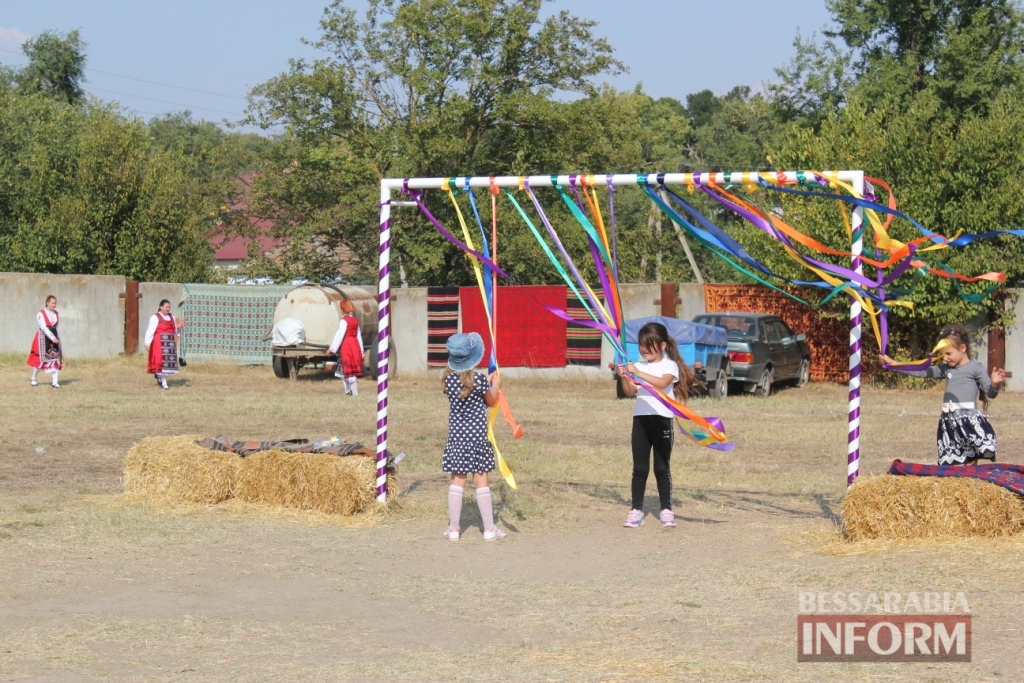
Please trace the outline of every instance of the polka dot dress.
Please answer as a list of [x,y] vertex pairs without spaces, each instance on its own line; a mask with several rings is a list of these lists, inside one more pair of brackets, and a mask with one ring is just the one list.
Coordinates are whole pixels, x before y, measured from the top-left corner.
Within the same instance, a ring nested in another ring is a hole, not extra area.
[[458,373],[448,374],[444,381],[444,390],[450,402],[449,435],[443,452],[442,465],[443,472],[456,473],[477,473],[490,472],[495,469],[495,456],[491,445],[487,438],[486,404],[483,397],[489,388],[489,382],[482,373],[473,374],[474,388],[466,399],[459,398],[464,388]]

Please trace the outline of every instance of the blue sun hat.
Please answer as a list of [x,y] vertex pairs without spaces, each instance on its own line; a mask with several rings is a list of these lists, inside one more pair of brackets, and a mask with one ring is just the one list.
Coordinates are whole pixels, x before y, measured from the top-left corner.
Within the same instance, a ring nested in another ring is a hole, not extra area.
[[448,367],[456,372],[464,372],[476,368],[484,356],[484,347],[482,337],[474,331],[466,334],[458,333],[451,336],[447,341],[446,346],[449,356]]

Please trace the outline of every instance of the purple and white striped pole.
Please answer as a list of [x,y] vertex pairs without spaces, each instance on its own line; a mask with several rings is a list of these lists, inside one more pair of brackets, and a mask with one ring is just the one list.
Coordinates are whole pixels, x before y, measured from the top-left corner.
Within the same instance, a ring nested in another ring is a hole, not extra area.
[[[862,359],[862,305],[856,298],[852,298],[850,312],[849,381],[848,436],[847,481],[848,487],[852,485],[859,474],[860,424]],[[862,208],[858,207],[853,211],[852,222],[852,240],[851,249],[853,270],[860,275],[864,272],[861,257],[863,250],[864,216]],[[863,172],[857,172],[850,183],[857,196],[863,196],[865,187]]]
[[378,374],[377,397],[376,450],[376,500],[381,503],[385,503],[387,499],[387,449],[388,435],[387,422],[390,318],[390,250],[391,228],[391,191],[383,181],[381,185],[380,202],[381,215],[380,219],[378,293]]

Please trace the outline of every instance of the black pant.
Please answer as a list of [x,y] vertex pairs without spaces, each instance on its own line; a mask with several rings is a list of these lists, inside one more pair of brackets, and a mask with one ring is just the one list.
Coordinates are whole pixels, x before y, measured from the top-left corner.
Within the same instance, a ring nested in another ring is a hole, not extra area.
[[650,456],[653,447],[654,472],[659,495],[661,509],[671,509],[671,491],[672,487],[670,465],[671,452],[674,439],[673,419],[658,415],[633,416],[633,426],[631,439],[633,462],[631,488],[633,509],[642,510],[646,485],[650,469]]

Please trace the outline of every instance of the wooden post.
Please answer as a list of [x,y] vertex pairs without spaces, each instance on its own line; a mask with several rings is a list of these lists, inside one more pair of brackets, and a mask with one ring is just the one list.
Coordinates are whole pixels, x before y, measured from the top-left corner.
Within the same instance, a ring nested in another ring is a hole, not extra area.
[[[990,326],[988,332],[988,348],[987,367],[989,371],[995,368],[1005,369],[1006,358],[1005,347],[1006,330],[997,326],[1002,322],[997,314],[990,314]],[[998,299],[1003,307],[1008,297],[1004,290],[994,294],[993,298]],[[1006,377],[1011,379],[1012,373],[1006,372]]]
[[125,301],[125,308],[124,355],[130,356],[138,353],[139,343],[139,302],[141,295],[139,291],[139,281],[127,280],[125,284],[125,291],[121,296]]
[[1005,368],[1005,330],[992,325],[988,332],[988,353],[987,366],[990,370],[996,368]]
[[675,318],[677,306],[682,303],[680,299],[676,297],[676,285],[671,283],[661,283],[660,298],[654,301],[655,305],[660,305],[660,316],[669,317]]

